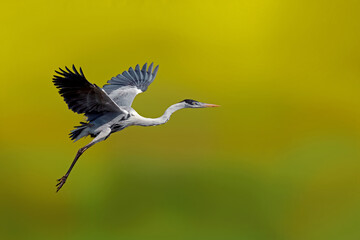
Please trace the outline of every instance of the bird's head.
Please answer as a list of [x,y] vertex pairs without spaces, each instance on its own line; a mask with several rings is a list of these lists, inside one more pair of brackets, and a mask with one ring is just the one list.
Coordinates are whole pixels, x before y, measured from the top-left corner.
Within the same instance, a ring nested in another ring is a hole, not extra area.
[[195,100],[190,99],[186,99],[182,101],[179,103],[183,103],[186,108],[198,108],[215,107],[219,107],[219,105],[205,103],[199,102]]

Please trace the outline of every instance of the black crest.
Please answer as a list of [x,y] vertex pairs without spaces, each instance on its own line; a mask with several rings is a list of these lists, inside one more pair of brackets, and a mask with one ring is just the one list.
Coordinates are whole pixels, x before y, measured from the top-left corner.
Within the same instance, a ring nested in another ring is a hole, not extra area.
[[186,99],[181,102],[184,102],[188,104],[193,105],[196,103],[198,103],[198,101],[190,99]]

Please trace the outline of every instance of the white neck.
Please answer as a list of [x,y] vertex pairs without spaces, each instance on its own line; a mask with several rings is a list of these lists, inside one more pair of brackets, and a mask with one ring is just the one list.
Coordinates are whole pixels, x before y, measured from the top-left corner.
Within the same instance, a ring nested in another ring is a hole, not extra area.
[[170,116],[176,111],[185,108],[185,104],[182,102],[169,106],[166,110],[162,116],[158,118],[147,118],[140,116],[140,115],[136,117],[137,119],[135,125],[146,126],[151,126],[160,125],[166,123],[170,118]]

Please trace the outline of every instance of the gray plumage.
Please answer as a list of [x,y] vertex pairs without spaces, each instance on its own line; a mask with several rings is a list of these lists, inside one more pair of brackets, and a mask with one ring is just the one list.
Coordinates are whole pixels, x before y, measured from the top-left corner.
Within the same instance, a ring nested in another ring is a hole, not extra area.
[[107,82],[107,83],[103,88],[108,95],[115,101],[117,105],[122,106],[126,106],[130,107],[136,95],[147,90],[148,86],[152,83],[156,76],[159,66],[158,64],[153,71],[153,64],[152,62],[147,70],[147,63],[145,63],[140,71],[140,65],[136,65],[135,71],[131,66],[128,71],[124,71],[123,73],[118,75]]
[[90,136],[94,138],[91,142],[79,150],[68,171],[61,179],[58,179],[57,192],[62,187],[76,162],[83,152],[93,145],[108,138],[113,133],[132,125],[147,126],[153,126],[166,123],[169,119],[172,113],[180,109],[187,108],[194,108],[215,107],[219,105],[202,103],[194,100],[187,99],[170,106],[160,118],[146,118],[139,115],[131,106],[136,95],[147,90],[148,86],[153,82],[156,76],[159,66],[156,66],[153,70],[153,62],[148,68],[146,62],[140,71],[140,65],[136,65],[134,70],[131,66],[128,71],[125,71],[110,80],[101,88],[95,84],[91,84],[85,77],[80,67],[80,73],[73,65],[73,71],[65,67],[66,70],[54,71],[59,75],[54,75],[53,82],[58,89],[60,94],[70,109],[75,112],[87,116],[87,122],[82,122],[71,131],[70,138],[75,141],[87,136]]

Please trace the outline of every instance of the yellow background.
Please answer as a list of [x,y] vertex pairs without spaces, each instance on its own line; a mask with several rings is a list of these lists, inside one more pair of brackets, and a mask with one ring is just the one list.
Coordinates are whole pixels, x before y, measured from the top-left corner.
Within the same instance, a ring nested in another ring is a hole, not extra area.
[[[243,1],[2,1],[0,13],[1,84],[0,191],[0,239],[265,239],[303,240],[308,239],[360,239],[360,160],[360,97],[360,13],[359,1],[287,1],[283,0]],[[55,69],[74,64],[82,67],[88,80],[101,86],[112,77],[133,66],[153,61],[160,66],[157,78],[147,91],[136,98],[133,107],[144,117],[159,117],[169,105],[187,98],[223,105],[216,109],[186,109],[175,113],[166,125],[147,128],[133,127],[116,134],[87,151],[80,159],[62,190],[55,195],[55,180],[66,172],[77,150],[87,143],[89,138],[72,144],[67,133],[84,118],[69,111],[51,81]]]

